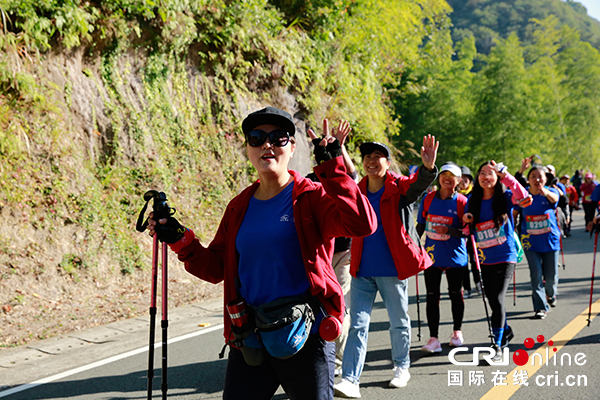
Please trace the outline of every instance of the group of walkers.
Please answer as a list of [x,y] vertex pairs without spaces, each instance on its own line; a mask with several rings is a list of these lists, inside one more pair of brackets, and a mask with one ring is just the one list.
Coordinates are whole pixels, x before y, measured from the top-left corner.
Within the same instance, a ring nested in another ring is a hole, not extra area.
[[[332,130],[325,119],[321,137],[309,130],[317,165],[307,178],[287,168],[296,148],[296,128],[289,113],[271,106],[249,114],[242,123],[248,157],[260,178],[230,201],[212,243],[204,247],[191,231],[171,216],[155,222],[150,214],[149,232],[168,244],[191,274],[212,283],[223,282],[225,310],[225,339],[230,348],[225,379],[224,399],[270,399],[281,385],[290,398],[332,399],[334,393],[347,398],[360,398],[359,381],[365,362],[371,313],[378,292],[389,315],[392,363],[390,387],[405,387],[410,379],[411,320],[408,311],[408,278],[424,271],[427,294],[426,314],[431,338],[421,350],[434,353],[442,351],[439,336],[441,279],[445,272],[452,306],[453,329],[448,345],[461,347],[464,340],[461,329],[464,311],[463,287],[471,293],[468,261],[479,267],[472,270],[476,291],[485,293],[492,311],[490,321],[497,358],[514,335],[506,319],[504,298],[520,252],[519,230],[531,272],[535,318],[542,318],[556,302],[560,233],[555,212],[560,197],[570,192],[547,186],[546,170],[536,166],[530,168],[525,186],[500,163],[490,161],[481,165],[473,177],[469,169],[447,161],[437,172],[436,162],[439,143],[431,136],[423,137],[420,168],[408,177],[391,172],[392,152],[384,143],[366,142],[359,146],[365,176],[360,180],[344,144],[351,129],[345,120]],[[422,196],[438,177],[439,190]],[[415,226],[412,208],[421,199]],[[335,375],[341,375],[341,380],[334,385]]]

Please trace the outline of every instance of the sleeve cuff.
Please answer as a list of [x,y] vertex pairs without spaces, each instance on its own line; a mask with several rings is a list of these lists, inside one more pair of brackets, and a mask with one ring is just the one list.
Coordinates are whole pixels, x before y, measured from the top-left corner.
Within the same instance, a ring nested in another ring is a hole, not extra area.
[[173,252],[178,253],[185,247],[191,243],[195,238],[195,234],[194,233],[191,229],[187,228],[186,227],[186,232],[185,232],[183,237],[178,241],[174,243],[168,245]]

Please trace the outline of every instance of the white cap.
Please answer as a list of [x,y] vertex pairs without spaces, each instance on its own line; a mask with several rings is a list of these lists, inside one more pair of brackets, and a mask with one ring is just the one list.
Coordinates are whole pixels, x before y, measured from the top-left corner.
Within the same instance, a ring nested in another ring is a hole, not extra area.
[[549,164],[549,165],[546,166],[546,167],[550,172],[555,173],[555,171],[556,171],[554,166]]
[[462,174],[461,170],[458,165],[451,163],[447,163],[443,165],[442,166],[440,170],[440,174],[445,171],[449,171],[450,172],[454,175],[461,178]]

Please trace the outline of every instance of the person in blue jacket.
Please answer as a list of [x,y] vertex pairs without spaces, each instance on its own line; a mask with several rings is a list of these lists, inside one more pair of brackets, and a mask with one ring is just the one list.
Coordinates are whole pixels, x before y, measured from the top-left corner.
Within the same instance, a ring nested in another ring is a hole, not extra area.
[[[467,211],[462,220],[472,227],[471,232],[475,236],[477,247],[477,252],[481,265],[481,275],[484,291],[492,310],[491,325],[494,337],[495,359],[501,359],[501,348],[507,345],[509,340],[513,338],[514,334],[510,326],[506,323],[505,297],[508,286],[517,262],[517,248],[514,230],[513,210],[519,202],[529,196],[527,190],[510,174],[502,163],[498,164],[492,160],[481,165],[478,170],[472,195],[467,205]],[[503,185],[509,189],[504,189]]]
[[556,298],[558,282],[558,263],[560,247],[560,232],[557,225],[556,212],[557,205],[560,195],[556,188],[546,186],[547,177],[542,167],[536,165],[528,172],[529,191],[533,199],[532,204],[522,210],[521,231],[521,239],[526,257],[529,265],[531,281],[533,306],[535,314],[533,318],[540,319],[545,318],[548,311],[557,304]]
[[465,196],[456,192],[462,174],[460,166],[448,161],[440,168],[439,183],[440,189],[425,196],[421,203],[417,219],[417,231],[419,235],[426,234],[425,247],[433,262],[432,266],[424,271],[424,275],[427,294],[426,313],[430,334],[430,338],[425,346],[420,350],[430,353],[442,352],[442,348],[438,338],[440,317],[440,287],[442,275],[446,275],[453,319],[453,332],[449,341],[450,347],[459,347],[463,345],[462,325],[464,313],[464,302],[462,290],[464,271],[468,261],[465,236],[462,231],[463,224],[462,219],[467,201]]

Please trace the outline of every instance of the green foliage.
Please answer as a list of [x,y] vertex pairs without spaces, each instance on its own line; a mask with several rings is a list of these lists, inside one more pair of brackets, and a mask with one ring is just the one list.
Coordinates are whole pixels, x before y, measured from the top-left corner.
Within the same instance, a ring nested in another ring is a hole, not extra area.
[[[475,169],[481,162],[492,159],[502,160],[514,171],[519,168],[522,158],[535,154],[540,155],[543,163],[556,165],[559,173],[573,173],[574,169],[597,170],[600,166],[598,155],[600,132],[598,126],[600,97],[599,62],[600,53],[588,43],[581,40],[577,31],[567,26],[561,26],[559,17],[551,16],[543,20],[532,20],[528,28],[533,42],[522,45],[514,32],[505,40],[497,40],[489,55],[476,54],[473,37],[468,37],[455,44],[455,55],[450,66],[440,63],[441,68],[430,69],[420,68],[411,72],[393,99],[403,124],[401,135],[416,142],[425,134],[435,134],[440,141],[440,162],[451,160]],[[422,87],[426,90],[414,90]]]
[[511,33],[516,33],[521,41],[527,45],[532,44],[535,39],[532,34],[535,30],[530,23],[531,19],[543,20],[552,15],[558,17],[561,26],[569,26],[581,32],[582,40],[590,42],[595,48],[600,49],[600,22],[587,15],[585,8],[575,0],[480,0],[476,1],[460,0],[447,0],[454,11],[451,16],[454,25],[453,36],[455,40],[459,40],[466,35],[475,35],[478,51],[484,54],[489,54],[495,40],[508,38]]

